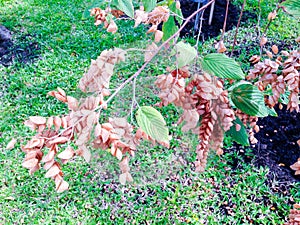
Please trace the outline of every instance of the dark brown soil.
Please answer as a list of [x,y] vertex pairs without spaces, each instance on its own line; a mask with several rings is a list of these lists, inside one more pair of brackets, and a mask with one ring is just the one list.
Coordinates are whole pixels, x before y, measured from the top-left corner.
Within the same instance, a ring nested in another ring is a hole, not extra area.
[[292,112],[286,110],[286,106],[282,110],[276,109],[278,117],[269,117],[263,118],[259,120],[258,124],[261,128],[260,132],[256,134],[256,138],[260,141],[255,147],[253,151],[256,156],[255,164],[259,166],[263,165],[267,165],[270,169],[269,178],[271,180],[276,180],[280,182],[291,182],[300,181],[300,176],[295,176],[294,173],[296,172],[290,169],[290,165],[294,164],[300,156],[300,147],[297,143],[298,140],[300,140],[300,113]]
[[[216,0],[213,17],[211,26],[208,24],[210,11],[210,6],[206,9],[203,16],[203,20],[201,32],[201,36],[202,36],[201,40],[205,40],[210,37],[215,37],[221,34],[221,30],[223,27],[226,11],[226,0]],[[230,3],[228,13],[227,23],[225,31],[231,30],[235,26],[237,25],[238,20],[240,12],[240,8]],[[185,18],[192,14],[197,8],[198,3],[191,0],[180,0],[181,4],[182,13]],[[198,35],[198,32],[194,31],[195,22],[195,18],[193,18],[184,29],[180,36],[191,36]],[[242,22],[244,22],[252,19],[256,19],[256,14],[246,11],[243,13]],[[198,26],[199,28],[199,23]]]
[[[235,151],[241,156],[244,163],[251,163],[258,167],[268,167],[269,171],[266,183],[276,192],[282,192],[286,191],[296,182],[300,182],[300,176],[295,176],[295,171],[290,168],[290,165],[294,164],[300,156],[300,146],[296,143],[300,138],[300,113],[292,112],[287,111],[285,106],[281,111],[276,106],[276,111],[279,117],[271,117],[271,116],[263,118],[258,121],[258,125],[260,126],[260,131],[255,135],[258,140],[257,144],[251,148],[251,152],[245,150],[242,146],[236,145],[231,149],[224,152]],[[233,165],[233,169],[238,167],[240,163],[239,159],[235,159]]]
[[34,59],[38,58],[40,54],[40,48],[38,44],[34,39],[34,37],[28,34],[22,36],[14,40],[11,38],[9,30],[4,28],[0,30],[3,33],[0,33],[0,37],[6,37],[4,38],[0,38],[0,65],[7,66],[11,65],[14,61],[23,64],[29,63],[34,61]]

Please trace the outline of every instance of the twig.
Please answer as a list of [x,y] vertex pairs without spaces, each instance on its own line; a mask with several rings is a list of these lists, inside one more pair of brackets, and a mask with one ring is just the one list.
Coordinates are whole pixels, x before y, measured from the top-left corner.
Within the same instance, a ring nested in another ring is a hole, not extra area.
[[229,1],[230,0],[227,0],[226,10],[224,22],[223,27],[221,38],[220,37],[220,42],[223,41],[224,36],[226,27],[227,19],[228,15]]
[[[152,60],[158,53],[159,51],[163,49],[163,47],[179,34],[191,19],[198,13],[202,11],[212,4],[215,0],[211,0],[211,1],[193,13],[189,16],[178,30],[176,33],[175,33],[162,44],[157,48],[151,56],[148,61],[147,61],[135,72],[133,76],[132,76],[122,83],[108,99],[103,103],[92,111],[91,110],[91,114],[94,111],[100,110],[110,102],[124,87],[138,76],[140,75],[140,74]],[[86,117],[82,117],[73,124],[73,125],[68,127],[61,132],[57,135],[51,138],[52,139],[53,139],[61,135],[67,130],[73,127],[74,127]]]
[[[195,45],[196,49],[198,50],[199,40],[200,39],[200,35],[202,31],[203,21],[203,17],[205,10],[206,9],[204,9],[201,16],[200,20],[199,31],[197,36],[197,40]],[[196,61],[195,59],[194,67],[194,71],[196,71],[197,64],[197,60]],[[198,57],[198,51],[197,52],[196,60],[197,59]]]
[[259,12],[257,24],[258,34],[258,35],[259,40],[261,35],[260,32],[260,23],[262,11],[261,8],[261,3],[260,5],[261,1],[262,0],[258,0],[258,4]]
[[198,35],[197,36],[196,47],[198,48],[199,41],[200,35],[202,31],[203,20],[203,16],[205,11],[205,8],[201,14],[200,22]]
[[244,9],[246,2],[246,0],[244,0],[240,14],[237,25],[234,38],[234,42],[233,43],[230,57],[232,57],[236,43],[238,32],[242,17]]
[[[157,49],[151,56],[148,61],[144,63],[136,73],[121,84],[111,96],[106,100],[105,105],[107,105],[118,93],[123,88],[136,77],[140,75],[140,74],[145,68],[165,45],[168,43],[179,34],[192,18],[198,13],[204,10],[205,9],[215,1],[216,0],[213,0],[208,3],[190,15],[178,30],[176,33],[175,33],[162,44]],[[103,104],[101,105],[94,110],[97,110],[102,109],[103,105]]]
[[[274,19],[272,18],[271,17],[267,25],[266,26],[264,31],[260,39],[263,37],[265,37],[268,29],[271,24],[272,23]],[[276,16],[277,15],[280,9],[279,4],[278,5],[277,3],[276,8],[273,12],[275,12]],[[262,54],[263,44],[262,46],[261,44],[260,49],[260,57]]]
[[215,3],[215,1],[211,6],[209,18],[209,23],[208,21],[209,27],[211,25],[214,11]]
[[136,51],[147,52],[153,52],[155,51],[145,49],[131,48],[127,49],[126,48],[126,52],[132,51]]
[[133,87],[132,85],[133,92],[132,101],[130,115],[131,113],[131,122],[134,123],[133,115],[134,105],[137,103],[136,98],[136,78],[138,77],[135,77],[134,81],[133,79]]
[[[263,32],[262,36],[265,36],[268,29],[270,25],[274,19],[270,19],[266,27],[265,28],[264,32]],[[275,10],[276,12],[277,14],[277,10]]]

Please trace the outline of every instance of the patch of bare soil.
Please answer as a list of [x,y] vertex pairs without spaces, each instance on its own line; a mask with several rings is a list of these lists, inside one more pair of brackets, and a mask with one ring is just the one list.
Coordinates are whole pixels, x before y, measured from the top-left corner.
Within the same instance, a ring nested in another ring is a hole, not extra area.
[[[211,25],[209,25],[210,6],[204,11],[203,18],[201,33],[201,40],[205,40],[210,37],[215,37],[221,34],[221,29],[223,29],[223,24],[225,19],[226,9],[226,2],[228,1],[222,0],[216,0],[213,12],[213,16]],[[226,29],[226,31],[230,30],[237,25],[238,20],[240,12],[240,8],[230,3],[229,5]],[[197,10],[198,3],[191,0],[180,0],[182,12],[184,17],[186,18],[190,15]],[[189,36],[198,35],[198,33],[194,31],[196,17],[194,17],[181,32],[181,36]],[[244,11],[242,19],[242,23],[256,18],[256,14],[246,11]],[[199,21],[196,25],[198,28],[201,20],[197,20]]]
[[[266,183],[271,187],[273,191],[283,193],[289,190],[296,182],[300,182],[300,175],[295,176],[295,171],[290,168],[291,165],[295,163],[300,156],[300,146],[296,143],[300,138],[300,113],[287,111],[285,106],[281,111],[277,106],[276,111],[279,117],[268,117],[262,118],[257,122],[260,127],[260,131],[254,136],[258,139],[258,143],[252,147],[250,156],[249,152],[245,152],[243,146],[235,145],[233,149],[227,150],[224,152],[235,151],[242,156],[244,163],[251,163],[258,167],[268,167],[269,171]],[[233,164],[233,169],[238,168],[239,162],[240,159],[236,159]]]
[[33,36],[28,34],[22,36],[15,40],[14,40],[10,31],[5,27],[0,25],[0,64],[4,66],[10,66],[14,61],[23,64],[31,63],[32,62],[39,57],[40,53],[40,48],[37,42],[35,41]]

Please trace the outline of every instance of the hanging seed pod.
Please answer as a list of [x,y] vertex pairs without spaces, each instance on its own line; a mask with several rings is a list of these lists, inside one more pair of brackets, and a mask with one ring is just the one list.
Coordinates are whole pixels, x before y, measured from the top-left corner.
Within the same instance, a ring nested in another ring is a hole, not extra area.
[[262,37],[260,41],[260,45],[261,47],[265,45],[267,42],[267,38],[266,37]]

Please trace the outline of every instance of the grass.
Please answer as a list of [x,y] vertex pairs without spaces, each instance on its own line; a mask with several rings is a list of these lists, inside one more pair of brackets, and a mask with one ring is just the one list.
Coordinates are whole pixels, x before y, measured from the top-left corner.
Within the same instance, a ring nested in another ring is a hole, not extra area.
[[[94,152],[95,158],[91,164],[87,164],[81,159],[77,159],[64,166],[65,178],[70,184],[70,190],[61,194],[54,193],[54,184],[51,180],[44,178],[45,171],[41,170],[31,177],[26,169],[20,166],[24,156],[19,147],[33,133],[22,124],[31,115],[51,116],[66,113],[66,106],[46,96],[47,92],[58,87],[64,88],[68,94],[78,96],[77,83],[88,66],[92,58],[96,58],[102,50],[114,47],[141,47],[147,45],[143,41],[146,36],[144,27],[132,28],[133,23],[128,21],[119,21],[119,32],[114,36],[94,26],[92,18],[82,19],[82,13],[88,5],[88,1],[54,1],[26,0],[20,1],[0,0],[1,23],[12,31],[16,44],[23,48],[33,41],[39,46],[38,56],[33,63],[23,64],[17,61],[9,67],[0,67],[1,85],[2,92],[0,108],[0,224],[144,224],[252,224],[281,224],[285,219],[291,206],[291,198],[300,203],[299,183],[294,185],[288,193],[275,193],[265,184],[268,168],[256,168],[250,163],[245,163],[239,153],[227,153],[221,158],[211,155],[207,169],[203,174],[194,173],[191,163],[195,158],[193,151],[198,138],[189,134],[183,134],[178,127],[172,126],[179,113],[175,107],[170,106],[161,111],[174,135],[170,149],[152,146],[146,143],[141,147],[132,161],[132,173],[135,179],[135,183],[122,186],[117,180],[117,161],[104,152]],[[140,105],[155,104],[159,100],[154,97],[153,78],[147,75],[162,73],[166,68],[158,63],[152,63],[137,82],[137,99]],[[131,98],[132,86],[127,86],[114,101],[114,106],[107,110],[108,115],[128,116]],[[142,64],[133,56],[129,56],[129,60],[118,66],[115,77],[112,82],[113,87],[133,73]],[[5,150],[5,145],[14,137],[20,138],[14,150]],[[211,48],[212,39],[201,46],[203,52],[215,51]],[[291,37],[290,31],[285,32],[281,25],[283,38]]]

